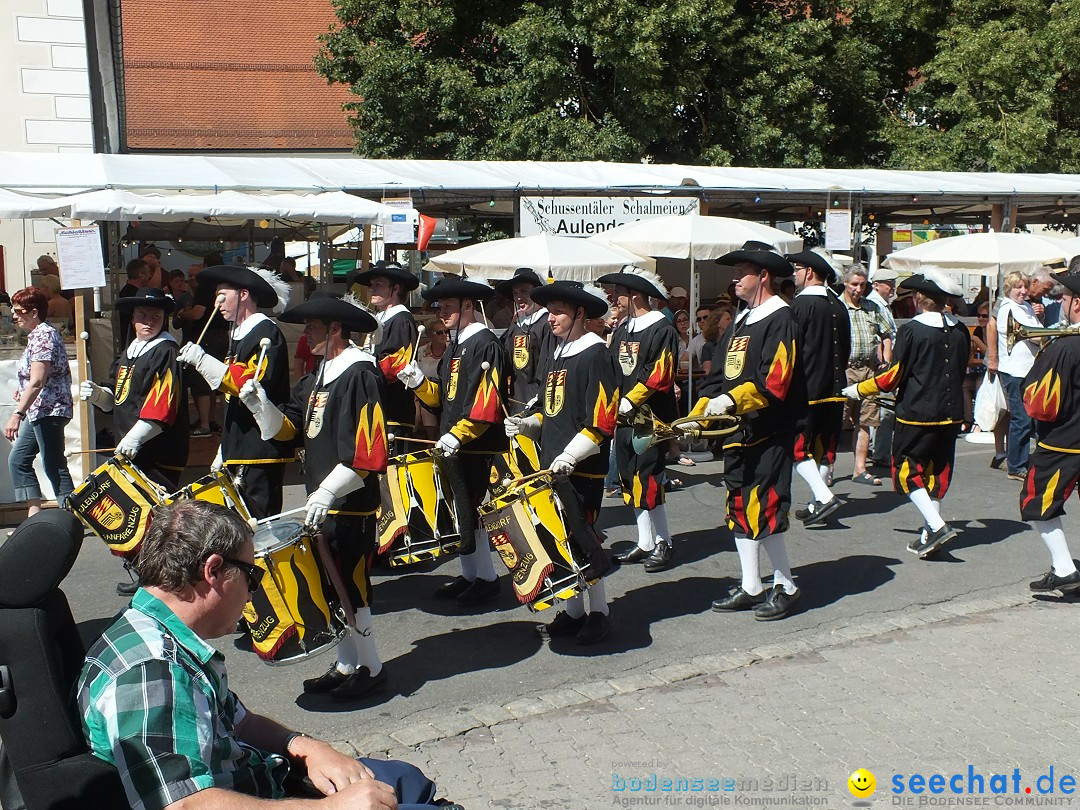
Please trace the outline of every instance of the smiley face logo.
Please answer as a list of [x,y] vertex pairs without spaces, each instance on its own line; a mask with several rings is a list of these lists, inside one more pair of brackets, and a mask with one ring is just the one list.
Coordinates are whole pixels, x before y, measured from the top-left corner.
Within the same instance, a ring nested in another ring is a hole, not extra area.
[[860,768],[851,774],[848,780],[848,788],[852,795],[858,798],[865,798],[873,794],[876,787],[876,781],[874,776],[871,772],[864,768]]

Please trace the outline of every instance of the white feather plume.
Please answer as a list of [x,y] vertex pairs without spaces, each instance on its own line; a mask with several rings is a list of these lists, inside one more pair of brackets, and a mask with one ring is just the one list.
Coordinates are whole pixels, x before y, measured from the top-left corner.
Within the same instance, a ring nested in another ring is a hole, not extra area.
[[375,312],[360,299],[350,292],[342,297],[343,301],[367,313],[373,317],[377,325],[375,330],[370,335],[370,340],[366,342],[373,346],[377,346],[381,341],[383,328]]
[[287,282],[277,273],[263,267],[249,265],[247,268],[253,272],[269,284],[277,295],[278,300],[277,304],[273,307],[273,313],[277,315],[281,314],[287,308],[290,296],[290,288]]
[[652,285],[661,293],[660,297],[666,300],[670,294],[667,287],[661,279],[655,272],[633,265],[628,264],[623,266],[620,272],[625,274],[636,275]]
[[601,300],[608,309],[605,313],[597,317],[607,318],[610,314],[610,306],[608,296],[603,288],[594,283],[590,283],[583,285],[583,290],[587,293]]
[[930,269],[925,269],[922,274],[925,279],[932,282],[948,296],[963,296],[963,290],[959,282],[949,275],[941,271]]

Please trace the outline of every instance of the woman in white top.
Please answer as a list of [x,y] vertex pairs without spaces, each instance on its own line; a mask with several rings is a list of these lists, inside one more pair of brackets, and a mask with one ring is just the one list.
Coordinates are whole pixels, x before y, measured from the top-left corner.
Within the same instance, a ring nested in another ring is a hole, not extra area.
[[[427,377],[434,378],[438,376],[438,363],[446,349],[448,341],[448,329],[437,319],[427,326],[426,334],[430,336],[430,341],[419,349],[417,355],[417,364]],[[417,400],[422,435],[429,439],[437,439],[437,418],[434,413],[419,405],[419,400]]]
[[[1017,341],[1010,352],[1007,346],[1007,327],[1010,319],[1027,326],[1042,326],[1027,299],[1030,279],[1015,270],[1004,277],[1002,289],[1003,298],[996,319],[997,343],[997,371],[1009,404],[1009,419],[1006,458],[1009,478],[1023,481],[1026,475],[1034,424],[1024,408],[1022,387],[1024,379],[1033,364],[1038,345],[1034,340]],[[1000,466],[1001,458],[996,455],[992,466]]]

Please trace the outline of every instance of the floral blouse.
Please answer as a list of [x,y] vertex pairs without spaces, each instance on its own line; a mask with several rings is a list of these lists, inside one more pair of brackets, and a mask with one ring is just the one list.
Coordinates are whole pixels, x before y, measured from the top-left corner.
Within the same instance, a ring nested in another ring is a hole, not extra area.
[[50,369],[43,388],[29,409],[28,418],[32,422],[45,417],[65,417],[70,419],[73,415],[72,382],[67,352],[59,334],[49,323],[41,323],[29,333],[26,347],[17,365],[17,376],[18,388],[14,399],[18,403],[29,382],[32,361],[50,363]]

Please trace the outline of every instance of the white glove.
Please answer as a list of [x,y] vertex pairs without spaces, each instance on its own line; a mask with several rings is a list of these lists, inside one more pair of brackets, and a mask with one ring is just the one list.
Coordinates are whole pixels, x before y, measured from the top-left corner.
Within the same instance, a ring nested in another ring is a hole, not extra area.
[[626,415],[632,413],[635,409],[634,405],[627,397],[622,397],[619,402],[618,409],[618,413],[621,415]]
[[107,412],[112,411],[114,404],[114,397],[113,392],[108,389],[98,385],[89,380],[86,380],[80,383],[80,399],[89,402],[89,404]]
[[317,488],[307,499],[305,524],[309,526],[318,526],[324,521],[331,506],[337,499],[345,496],[363,486],[365,477],[353,469],[342,464],[338,464],[330,471]]
[[733,398],[726,394],[722,394],[718,396],[710,399],[705,409],[704,415],[709,416],[725,415],[734,412],[736,406]]
[[221,471],[224,467],[224,463],[221,449],[220,446],[215,457],[210,466],[211,473],[216,473]]
[[541,432],[541,423],[540,418],[536,415],[528,416],[512,416],[504,418],[504,429],[505,433],[509,438],[520,434],[534,440],[538,440]]
[[163,428],[157,423],[139,419],[117,445],[115,452],[130,459],[135,457],[143,444],[161,433]]
[[269,401],[264,388],[253,378],[246,381],[239,391],[239,396],[242,402],[251,412],[260,430],[260,437],[265,441],[272,439],[279,432],[284,421],[284,417],[280,410]]
[[576,465],[576,461],[571,455],[564,452],[558,456],[551,462],[550,467],[551,472],[556,475],[570,475],[573,471]]
[[436,453],[445,456],[450,456],[456,454],[461,446],[461,442],[453,434],[448,432],[439,439],[434,448]]
[[842,390],[842,394],[847,398],[855,401],[859,401],[863,398],[858,391],[858,383],[847,386]]
[[209,355],[199,346],[193,343],[189,343],[182,347],[178,355],[178,361],[194,367],[212,389],[218,389],[227,372],[228,368],[225,363]]
[[425,375],[416,363],[410,362],[403,367],[398,373],[397,378],[406,388],[411,390],[420,386],[425,381]]

